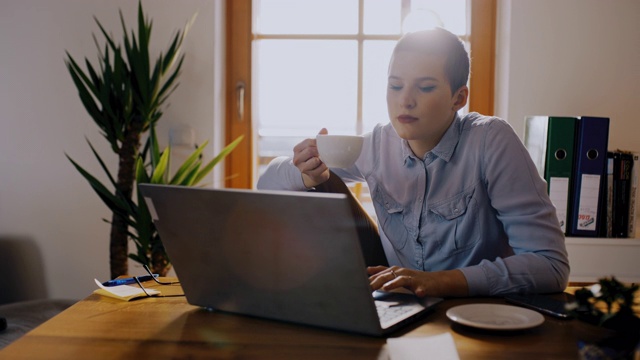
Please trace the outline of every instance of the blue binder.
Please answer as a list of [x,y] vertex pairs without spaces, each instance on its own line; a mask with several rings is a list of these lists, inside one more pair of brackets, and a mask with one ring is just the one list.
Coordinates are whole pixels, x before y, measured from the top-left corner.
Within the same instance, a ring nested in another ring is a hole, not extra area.
[[605,202],[606,184],[607,154],[609,130],[609,118],[583,116],[578,121],[576,129],[575,165],[573,172],[573,182],[571,198],[573,211],[569,231],[570,235],[576,236],[593,237],[602,236],[606,228],[606,206]]

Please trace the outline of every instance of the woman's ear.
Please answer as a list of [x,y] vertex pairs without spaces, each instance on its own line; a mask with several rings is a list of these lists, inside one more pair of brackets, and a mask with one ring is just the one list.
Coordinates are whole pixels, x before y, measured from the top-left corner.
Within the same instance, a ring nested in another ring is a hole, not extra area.
[[468,87],[465,85],[461,87],[454,93],[454,94],[452,98],[453,99],[452,108],[453,111],[457,111],[465,106],[467,103],[469,91]]

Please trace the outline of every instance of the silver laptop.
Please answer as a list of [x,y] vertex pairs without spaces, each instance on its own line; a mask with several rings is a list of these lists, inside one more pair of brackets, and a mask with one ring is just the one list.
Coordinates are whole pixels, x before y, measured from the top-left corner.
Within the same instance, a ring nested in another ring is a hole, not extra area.
[[436,298],[420,299],[411,294],[372,292],[370,286],[354,220],[345,195],[312,193],[241,190],[220,190],[175,186],[140,184],[140,189],[147,203],[161,238],[190,304],[221,311],[377,336],[387,334],[420,317],[442,299]]

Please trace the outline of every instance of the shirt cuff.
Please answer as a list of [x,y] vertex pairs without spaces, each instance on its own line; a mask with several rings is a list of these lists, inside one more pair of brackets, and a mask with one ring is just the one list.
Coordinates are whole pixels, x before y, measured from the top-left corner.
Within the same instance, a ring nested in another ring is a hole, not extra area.
[[469,296],[482,296],[490,294],[488,280],[483,268],[478,265],[475,266],[467,267],[459,269],[463,274],[467,280]]
[[303,181],[301,172],[293,165],[292,159],[285,157],[278,157],[270,162],[265,171],[258,180],[257,185],[257,189],[264,190],[275,190],[298,191],[303,191],[308,190],[305,186]]

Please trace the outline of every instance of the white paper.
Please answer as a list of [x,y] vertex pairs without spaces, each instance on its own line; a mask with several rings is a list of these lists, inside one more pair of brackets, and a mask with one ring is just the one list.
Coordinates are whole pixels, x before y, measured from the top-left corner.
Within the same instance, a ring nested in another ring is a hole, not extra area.
[[578,220],[577,229],[582,230],[595,231],[596,227],[598,211],[597,212],[599,197],[600,175],[583,174],[580,190]]
[[391,338],[387,339],[387,348],[390,360],[408,360],[421,359],[455,360],[459,360],[459,358],[453,338],[450,333],[443,333],[443,334],[427,337],[411,337]]
[[549,185],[549,196],[551,201],[556,208],[557,217],[559,221],[563,234],[566,230],[567,216],[568,210],[567,212],[569,193],[569,178],[557,177],[551,177]]
[[[97,279],[93,279],[100,288],[117,296],[125,298],[132,296],[145,295],[144,291],[138,286],[120,285],[108,287],[102,285]],[[155,295],[160,293],[159,291],[152,289],[146,289],[149,295]]]

